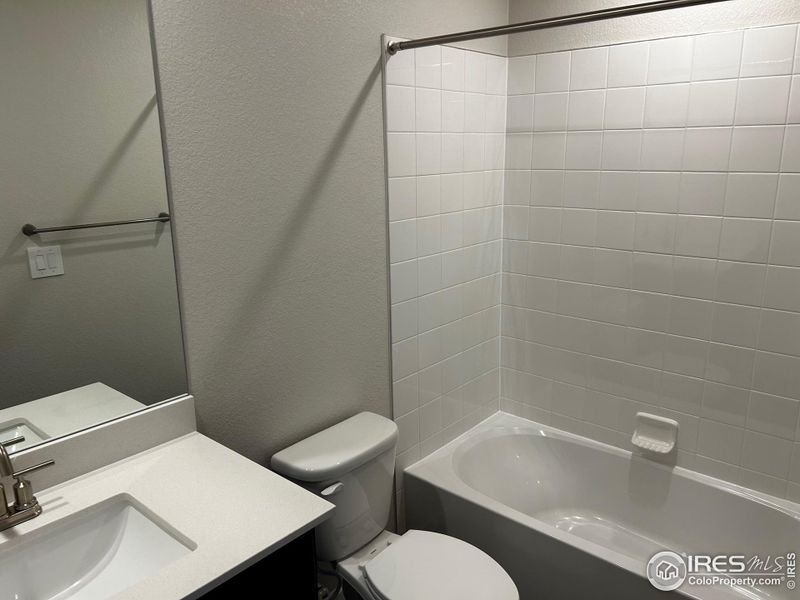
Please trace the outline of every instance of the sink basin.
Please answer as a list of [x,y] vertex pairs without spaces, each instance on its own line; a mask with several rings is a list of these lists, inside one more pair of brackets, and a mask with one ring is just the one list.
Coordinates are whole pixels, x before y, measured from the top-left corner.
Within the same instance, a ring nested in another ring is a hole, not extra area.
[[19,600],[60,600],[64,599],[101,600],[120,592],[194,550],[195,544],[166,525],[129,495],[120,495],[0,545],[0,591],[4,597]]
[[0,442],[23,436],[26,441],[6,447],[9,453],[16,452],[45,440],[50,437],[25,419],[20,418],[11,421],[0,423]]

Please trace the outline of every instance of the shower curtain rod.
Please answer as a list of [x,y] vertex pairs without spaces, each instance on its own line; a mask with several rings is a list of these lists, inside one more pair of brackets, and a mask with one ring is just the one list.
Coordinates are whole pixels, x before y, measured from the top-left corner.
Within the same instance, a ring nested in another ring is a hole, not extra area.
[[657,0],[643,3],[580,13],[507,25],[429,37],[405,41],[392,41],[387,44],[387,52],[392,55],[399,51],[430,46],[508,34],[524,32],[623,17],[656,12],[664,10],[720,2],[729,0]]

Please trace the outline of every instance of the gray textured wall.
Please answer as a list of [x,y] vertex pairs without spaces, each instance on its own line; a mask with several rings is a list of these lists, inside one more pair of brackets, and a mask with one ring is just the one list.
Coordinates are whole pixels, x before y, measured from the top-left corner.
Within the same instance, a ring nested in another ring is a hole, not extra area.
[[[146,0],[73,0],[55,3],[49,0],[0,0],[0,327],[0,409],[97,381],[101,381],[148,405],[186,391],[186,384],[170,227],[147,225],[25,237],[19,229],[26,221],[42,226],[154,216],[168,209],[149,35]],[[64,276],[31,280],[26,249],[36,245],[61,245],[65,271]]]
[[[650,14],[521,34],[510,36],[508,42],[508,56],[519,56],[536,53],[596,46],[661,37],[693,34],[755,26],[795,22],[800,18],[800,3],[795,0],[729,0],[719,3],[665,11]],[[509,0],[509,22],[519,22],[639,3],[638,0]]]
[[[179,277],[183,295],[191,392],[196,395],[200,431],[261,463],[273,451],[363,409],[390,414],[390,372],[386,250],[386,208],[379,35],[416,36],[507,23],[507,0],[322,1],[196,0],[154,0],[154,15],[177,230]],[[505,39],[497,38],[472,46],[504,54]]]

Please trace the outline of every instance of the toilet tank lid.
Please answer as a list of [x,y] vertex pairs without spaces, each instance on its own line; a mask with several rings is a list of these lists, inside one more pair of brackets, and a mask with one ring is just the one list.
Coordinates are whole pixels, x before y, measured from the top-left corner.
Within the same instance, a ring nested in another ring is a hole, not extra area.
[[310,482],[326,481],[340,477],[394,447],[398,435],[396,423],[386,418],[369,412],[362,412],[290,446],[273,455],[271,459],[271,468],[281,474],[299,481]]

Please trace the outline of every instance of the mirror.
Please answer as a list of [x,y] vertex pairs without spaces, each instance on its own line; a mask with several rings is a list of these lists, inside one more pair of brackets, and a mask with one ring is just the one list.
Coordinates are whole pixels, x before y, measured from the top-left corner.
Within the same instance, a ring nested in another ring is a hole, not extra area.
[[[0,441],[23,435],[26,441],[9,447],[10,452],[100,423],[185,393],[187,387],[167,191],[147,0],[0,0],[0,299]],[[22,233],[25,224],[42,229],[154,218],[163,213],[162,220],[120,225]]]

